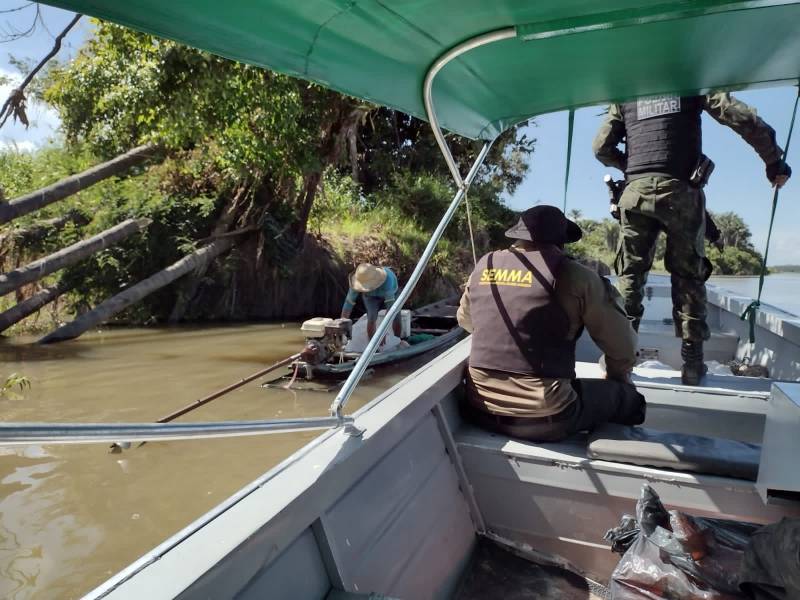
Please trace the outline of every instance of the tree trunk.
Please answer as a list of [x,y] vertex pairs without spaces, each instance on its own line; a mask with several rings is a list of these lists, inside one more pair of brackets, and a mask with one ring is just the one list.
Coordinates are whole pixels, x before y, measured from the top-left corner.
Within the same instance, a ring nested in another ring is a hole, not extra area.
[[134,285],[113,297],[104,301],[94,309],[82,315],[71,322],[57,329],[41,339],[39,343],[51,343],[76,338],[89,329],[105,321],[151,294],[194,270],[203,268],[212,260],[229,250],[233,242],[228,238],[224,238],[207,245],[184,257],[163,270]]
[[129,219],[88,239],[73,244],[59,251],[6,274],[0,275],[0,296],[10,293],[24,285],[38,280],[65,267],[72,265],[94,254],[99,251],[117,244],[131,235],[143,229],[149,225],[152,220],[145,218],[140,219]]
[[[210,261],[208,261],[197,269],[179,285],[179,290],[176,296],[176,301],[166,323],[173,325],[181,321],[189,308],[198,291],[201,282],[204,277]],[[225,207],[212,232],[212,236],[207,240],[200,240],[200,244],[206,241],[213,241],[218,236],[224,235],[228,228],[232,226],[240,214],[241,204],[246,196],[247,188],[242,185],[226,203]]]
[[5,203],[0,203],[0,224],[6,223],[18,217],[32,212],[50,204],[70,196],[98,182],[126,171],[129,167],[142,162],[153,155],[158,149],[152,145],[144,145],[133,149],[110,160],[90,168],[83,172],[70,176],[44,188]]
[[43,289],[29,298],[0,314],[0,332],[4,331],[11,326],[32,314],[51,302],[69,290],[73,286],[64,284],[58,284],[58,285]]
[[0,244],[7,239],[13,240],[15,246],[24,246],[30,244],[31,242],[43,240],[48,234],[56,232],[62,229],[69,223],[74,223],[79,226],[87,225],[90,220],[80,212],[76,210],[72,210],[61,216],[40,221],[25,229],[11,229],[0,236]]

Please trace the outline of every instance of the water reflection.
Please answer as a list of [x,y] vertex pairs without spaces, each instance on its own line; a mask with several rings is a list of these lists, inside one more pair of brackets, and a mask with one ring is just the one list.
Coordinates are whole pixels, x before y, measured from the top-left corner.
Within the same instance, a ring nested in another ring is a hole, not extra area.
[[[0,597],[17,600],[33,598],[76,598],[193,520],[313,438],[318,431],[260,437],[152,443],[114,455],[103,445],[0,448]],[[230,327],[132,330],[109,330],[56,346],[42,347],[28,344],[29,340],[5,340],[0,346],[3,372],[19,372],[30,378],[33,386],[22,399],[0,399],[0,411],[6,421],[150,421],[297,351],[303,340],[295,323]],[[188,421],[305,417],[326,415],[333,395],[305,390],[261,389],[256,381],[181,418]],[[401,379],[414,365],[374,375],[357,392],[348,408],[353,410]]]

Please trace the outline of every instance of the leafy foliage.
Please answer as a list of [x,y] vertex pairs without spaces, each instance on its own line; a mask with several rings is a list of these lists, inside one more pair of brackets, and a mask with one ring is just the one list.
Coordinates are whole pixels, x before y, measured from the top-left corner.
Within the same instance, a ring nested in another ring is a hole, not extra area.
[[[723,252],[707,243],[706,253],[713,266],[713,274],[718,275],[756,275],[760,273],[762,257],[755,249],[752,243],[752,233],[740,216],[732,212],[712,215],[722,235],[722,239],[725,245]],[[620,229],[618,222],[608,219],[597,221],[583,218],[579,210],[571,210],[568,215],[583,228],[584,235],[581,241],[569,247],[572,254],[578,258],[599,260],[609,266],[613,265],[618,248]],[[654,269],[664,270],[663,262],[666,249],[666,236],[660,235],[656,244]]]
[[[406,115],[368,105],[317,86],[100,21],[95,34],[70,64],[54,64],[38,94],[58,110],[63,124],[64,144],[32,154],[8,153],[0,155],[0,182],[8,198],[33,190],[146,142],[163,147],[166,158],[160,165],[133,168],[127,176],[108,180],[19,222],[19,226],[77,209],[93,219],[87,228],[68,227],[38,245],[18,249],[14,260],[25,262],[135,216],[154,220],[148,230],[67,270],[61,277],[76,286],[72,296],[75,311],[92,305],[167,266],[214,235],[238,230],[253,232],[237,238],[236,250],[200,278],[200,291],[191,295],[202,307],[191,314],[212,317],[220,313],[214,305],[225,305],[225,314],[248,315],[248,306],[269,288],[270,278],[285,276],[285,257],[276,255],[276,238],[282,238],[282,253],[302,245],[306,228],[329,233],[374,224],[386,239],[410,252],[430,233],[456,191],[427,124]],[[522,182],[534,141],[510,130],[496,142],[469,195],[477,244],[484,250],[501,236],[513,216],[499,199]],[[442,271],[456,275],[469,248],[465,212],[461,210],[447,231],[446,251],[436,257]],[[141,321],[166,318],[179,296],[180,286],[171,286],[129,310],[123,318]],[[454,155],[463,165],[471,162],[481,145],[475,141],[451,138]]]
[[[22,398],[25,390],[31,388],[31,381],[26,377],[17,373],[10,373],[0,387],[0,398],[6,398],[16,400]],[[15,391],[16,387],[19,391]]]

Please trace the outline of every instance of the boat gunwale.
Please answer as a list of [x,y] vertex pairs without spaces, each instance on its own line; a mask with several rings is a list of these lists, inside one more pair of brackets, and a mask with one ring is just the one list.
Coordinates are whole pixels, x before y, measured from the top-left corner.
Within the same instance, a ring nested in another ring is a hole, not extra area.
[[[150,568],[161,569],[171,553],[206,527],[219,525],[219,520],[227,517],[262,488],[288,472],[289,468],[312,459],[312,454],[323,453],[323,446],[335,443],[340,447],[328,457],[327,469],[340,468],[359,451],[372,466],[427,415],[432,415],[432,408],[459,384],[463,367],[469,351],[466,339],[445,351],[436,362],[425,365],[375,398],[352,414],[357,426],[365,429],[364,435],[359,438],[348,435],[342,428],[333,428],[325,431],[278,464],[98,586],[82,597],[91,600],[105,598]],[[260,526],[251,530],[252,534],[286,512],[292,504],[302,500],[310,489],[319,484],[319,476],[324,472],[317,467],[308,470],[316,474],[316,478],[306,482],[294,478],[284,486],[279,486],[279,494],[271,494],[270,500],[275,503],[275,496],[286,497],[282,507],[273,514],[264,514],[263,503],[260,509]],[[294,536],[285,530],[281,531],[282,543],[274,539],[274,547],[285,549],[311,524],[299,525],[294,523]],[[181,592],[187,589],[215,566],[218,561],[193,570],[199,575],[186,583]],[[232,552],[246,542],[248,538],[242,538],[235,544],[228,543],[228,552]],[[334,495],[336,485],[329,484],[320,492],[327,496]],[[384,448],[385,452],[370,452],[370,440]],[[429,385],[420,390],[420,380],[427,375],[432,375]],[[346,456],[338,453],[348,444],[359,444],[348,450]],[[403,427],[398,426],[397,417],[406,416]],[[220,540],[213,549],[219,553],[223,544]],[[396,403],[383,401],[398,395]],[[174,581],[177,575],[171,570],[170,581]],[[387,428],[389,435],[377,436]],[[452,386],[450,390],[441,391],[442,386]],[[411,393],[403,396],[407,385]],[[356,474],[350,478],[355,481],[361,477]],[[345,484],[339,479],[338,488]]]

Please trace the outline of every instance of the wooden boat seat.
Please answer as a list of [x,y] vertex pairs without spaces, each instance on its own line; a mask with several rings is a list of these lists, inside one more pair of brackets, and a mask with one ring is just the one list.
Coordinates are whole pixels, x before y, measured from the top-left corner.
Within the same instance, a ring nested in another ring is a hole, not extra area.
[[722,476],[753,481],[757,480],[761,449],[760,445],[725,439],[678,433],[665,432],[643,427],[632,427],[609,424],[596,430],[589,438],[586,455],[593,459]]

